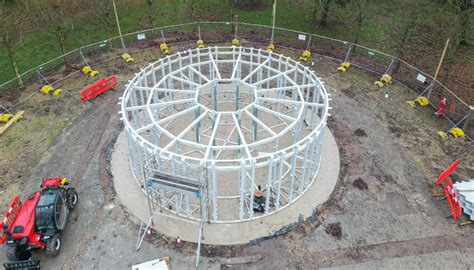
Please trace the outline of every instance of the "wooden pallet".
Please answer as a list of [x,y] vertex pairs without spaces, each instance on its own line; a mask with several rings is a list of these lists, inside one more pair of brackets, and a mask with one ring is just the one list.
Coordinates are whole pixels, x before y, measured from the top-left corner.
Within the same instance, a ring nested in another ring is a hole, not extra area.
[[0,128],[0,135],[4,135],[3,134],[12,124],[16,122],[23,117],[24,111],[20,111],[14,115],[6,124],[1,127]]

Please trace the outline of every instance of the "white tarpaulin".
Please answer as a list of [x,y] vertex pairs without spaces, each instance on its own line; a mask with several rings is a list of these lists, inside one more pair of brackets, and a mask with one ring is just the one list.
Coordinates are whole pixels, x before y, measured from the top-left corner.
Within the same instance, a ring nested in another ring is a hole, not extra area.
[[456,193],[464,213],[469,216],[471,220],[474,220],[474,179],[472,179],[468,181],[457,182],[453,184],[454,189]]
[[163,259],[158,259],[139,264],[135,265],[132,266],[132,270],[170,270],[169,264],[169,260],[165,258],[161,258]]

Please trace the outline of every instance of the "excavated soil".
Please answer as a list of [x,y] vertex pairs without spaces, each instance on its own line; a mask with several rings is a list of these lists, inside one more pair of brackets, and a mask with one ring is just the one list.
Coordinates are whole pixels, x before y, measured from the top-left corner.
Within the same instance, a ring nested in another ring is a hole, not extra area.
[[[474,149],[471,142],[459,140],[439,141],[435,131],[449,126],[444,120],[432,117],[433,111],[429,108],[409,108],[405,102],[416,95],[397,83],[380,91],[371,85],[376,76],[353,68],[343,74],[334,73],[339,63],[316,55],[314,71],[324,80],[333,100],[331,115],[328,125],[336,138],[341,158],[341,171],[338,185],[329,201],[316,209],[312,219],[296,221],[294,228],[286,233],[251,244],[231,247],[203,246],[201,252],[201,269],[273,269],[356,268],[428,268],[468,268],[474,264],[472,244],[474,240],[473,227],[460,227],[445,217],[449,211],[445,202],[434,199],[431,193],[440,191],[434,187],[437,175],[455,159],[461,160],[457,173],[459,179],[473,178],[474,172]],[[129,269],[133,264],[169,255],[174,269],[194,269],[195,244],[185,243],[182,249],[176,250],[174,240],[161,237],[158,232],[144,242],[140,251],[134,252],[140,222],[123,208],[115,195],[109,168],[111,146],[122,129],[117,101],[123,92],[124,84],[138,69],[159,56],[158,49],[132,54],[137,62],[126,66],[120,59],[98,66],[105,76],[119,74],[120,86],[88,104],[81,104],[78,91],[94,81],[78,73],[61,83],[65,90],[64,95],[59,97],[36,95],[18,107],[27,111],[27,117],[13,126],[2,138],[0,157],[3,174],[0,178],[0,206],[4,210],[13,196],[18,195],[23,199],[38,187],[43,176],[64,176],[70,178],[79,192],[80,203],[71,215],[66,229],[62,235],[63,245],[59,257],[48,257],[41,251],[35,252],[34,257],[40,259],[44,269]],[[243,258],[259,255],[258,261],[235,265],[221,263],[221,258]],[[41,84],[31,82],[20,99],[38,90]],[[276,51],[296,58],[300,52],[282,49]],[[0,262],[7,260],[3,251],[0,255]],[[244,45],[259,47],[255,44],[244,41]],[[390,98],[384,99],[385,92],[389,92]],[[195,46],[183,43],[182,48]]]

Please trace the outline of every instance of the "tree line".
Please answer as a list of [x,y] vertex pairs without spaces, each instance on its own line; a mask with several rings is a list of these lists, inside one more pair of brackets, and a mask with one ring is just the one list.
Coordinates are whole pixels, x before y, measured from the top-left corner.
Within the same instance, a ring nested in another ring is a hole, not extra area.
[[[82,18],[89,18],[91,29],[99,28],[107,34],[109,38],[116,35],[115,17],[111,0],[0,0],[0,45],[6,54],[10,63],[11,69],[17,77],[19,85],[23,86],[17,61],[18,48],[22,46],[24,38],[36,31],[45,30],[49,38],[54,40],[63,56],[67,51],[67,41],[75,31],[75,23]],[[399,19],[401,23],[394,25],[387,25],[386,30],[391,32],[390,46],[395,48],[395,55],[401,55],[405,53],[406,47],[410,40],[421,35],[419,30],[422,16],[429,16],[430,11],[423,7],[435,1],[443,12],[451,14],[452,20],[438,27],[447,27],[453,42],[449,52],[452,59],[461,46],[471,46],[468,36],[471,15],[474,9],[474,1],[469,0],[393,0],[394,8],[403,6],[407,11]],[[314,32],[339,25],[350,25],[352,34],[352,42],[359,43],[363,31],[369,23],[369,19],[373,16],[386,16],[377,9],[379,1],[374,0],[278,0],[278,5],[284,5],[290,8],[298,8],[310,10],[312,17],[307,23],[311,24]],[[204,20],[210,15],[209,6],[220,1],[220,4],[225,3],[227,12],[219,11],[219,20],[231,20],[238,10],[270,9],[273,0],[216,0],[141,0],[135,1],[127,0],[115,0],[117,6],[143,5],[143,14],[137,22],[137,27],[151,29],[157,27],[161,16],[171,16],[159,8],[165,4],[171,5],[181,3],[181,7],[185,7],[189,20],[195,21]],[[69,65],[68,59],[64,56],[64,62]]]

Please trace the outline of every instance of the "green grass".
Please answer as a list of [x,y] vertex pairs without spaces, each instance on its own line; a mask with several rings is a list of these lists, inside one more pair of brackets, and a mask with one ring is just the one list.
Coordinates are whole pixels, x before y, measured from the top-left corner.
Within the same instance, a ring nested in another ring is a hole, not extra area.
[[[388,0],[381,1],[369,0],[369,5],[359,43],[366,46],[392,54],[396,48],[393,44],[393,39],[397,32],[396,29],[407,20],[407,12],[416,9],[415,14],[420,27],[435,26],[437,22],[445,24],[452,21],[452,16],[442,9],[439,2],[426,0],[412,1],[419,3],[419,6],[395,4]],[[277,26],[313,33],[349,41],[354,40],[354,15],[347,10],[334,4],[328,19],[328,27],[319,28],[315,22],[313,13],[314,1],[310,0],[280,1],[277,11]],[[60,55],[61,51],[54,37],[48,34],[48,29],[42,29],[25,37],[16,54],[20,73]],[[117,35],[115,27],[112,33],[107,33],[103,28],[98,26],[95,17],[89,15],[74,19],[74,32],[70,34],[66,42],[66,49],[70,50]],[[155,16],[154,27],[178,24],[192,21],[189,5],[189,1],[169,1],[156,2],[153,12]],[[147,6],[145,1],[125,1],[127,2],[118,6],[120,21],[123,34],[147,28],[146,17]],[[226,1],[218,0],[201,0],[197,2],[196,12],[198,19],[204,21],[209,20],[230,21],[230,9]],[[271,0],[267,0],[267,5],[264,9],[252,10],[236,10],[240,22],[271,25]],[[14,77],[12,69],[4,50],[0,47],[0,84]],[[449,33],[450,29],[438,27],[433,35],[439,35],[442,41]],[[431,44],[433,51],[439,51],[440,44]],[[114,16],[109,14],[109,19],[114,23]],[[62,59],[57,63],[62,65]]]

